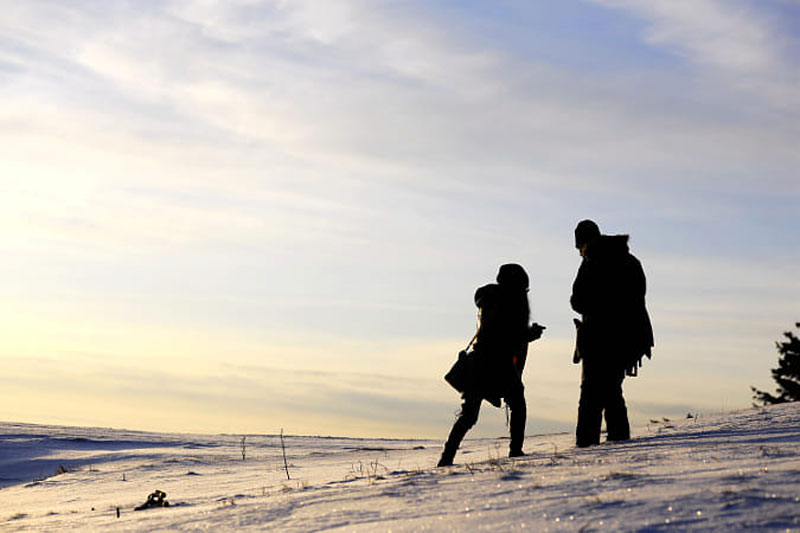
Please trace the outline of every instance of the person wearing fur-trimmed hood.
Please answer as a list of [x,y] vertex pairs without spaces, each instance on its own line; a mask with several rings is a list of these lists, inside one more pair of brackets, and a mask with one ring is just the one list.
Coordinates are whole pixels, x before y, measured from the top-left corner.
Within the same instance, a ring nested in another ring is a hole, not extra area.
[[579,448],[599,443],[603,414],[606,422],[608,442],[630,439],[630,429],[622,387],[625,376],[636,376],[644,356],[651,357],[651,350],[654,345],[652,327],[645,303],[646,279],[640,261],[629,252],[629,235],[602,235],[596,223],[585,219],[575,228],[575,245],[583,258],[572,288],[571,308],[582,315],[582,320],[576,322],[578,337],[574,361],[583,363],[576,440]]

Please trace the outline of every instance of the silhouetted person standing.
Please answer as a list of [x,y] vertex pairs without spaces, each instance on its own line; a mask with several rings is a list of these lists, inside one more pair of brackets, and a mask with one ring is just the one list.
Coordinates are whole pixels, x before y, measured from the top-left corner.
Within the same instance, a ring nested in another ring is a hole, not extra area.
[[597,224],[590,220],[583,220],[575,228],[575,244],[583,258],[572,288],[571,307],[583,317],[579,325],[576,361],[583,360],[581,389],[576,434],[576,444],[581,447],[599,444],[603,413],[605,416],[608,442],[630,439],[630,428],[621,384],[626,375],[635,376],[643,355],[651,356],[651,348],[654,344],[652,328],[645,304],[646,280],[641,264],[628,250],[628,235],[602,236]]
[[452,465],[455,454],[466,432],[477,423],[481,402],[485,399],[498,408],[502,398],[510,408],[510,457],[523,456],[523,444],[526,420],[526,404],[521,376],[526,362],[528,343],[540,337],[544,328],[537,324],[529,325],[530,309],[527,295],[530,278],[519,264],[505,264],[500,267],[495,283],[477,288],[474,298],[478,310],[478,329],[473,347],[474,367],[473,383],[462,395],[462,407],[447,440],[438,466]]

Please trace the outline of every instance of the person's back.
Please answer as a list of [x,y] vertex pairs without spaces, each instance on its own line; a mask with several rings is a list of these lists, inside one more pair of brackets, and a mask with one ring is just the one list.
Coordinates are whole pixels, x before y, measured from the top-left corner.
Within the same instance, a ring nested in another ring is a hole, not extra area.
[[475,303],[479,310],[479,326],[474,346],[476,351],[489,354],[495,364],[500,365],[519,357],[521,351],[527,349],[528,324],[530,317],[530,311],[525,290],[500,284],[491,284],[480,287],[475,294]]
[[478,327],[474,344],[475,351],[486,352],[496,352],[501,342],[502,336],[502,319],[503,311],[499,284],[492,283],[480,287],[475,291],[474,301],[478,311]]

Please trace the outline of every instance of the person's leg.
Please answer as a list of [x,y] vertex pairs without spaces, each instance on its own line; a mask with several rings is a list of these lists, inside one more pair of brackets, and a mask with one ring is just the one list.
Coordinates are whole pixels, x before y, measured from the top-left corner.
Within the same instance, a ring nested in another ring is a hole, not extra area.
[[623,396],[622,385],[624,378],[624,370],[614,372],[607,377],[607,387],[605,391],[605,417],[608,441],[617,441],[628,440],[630,437],[630,428],[625,401]]
[[480,396],[470,395],[466,395],[463,400],[461,409],[445,444],[441,457],[437,466],[448,466],[453,464],[453,459],[460,444],[469,429],[473,427],[477,421],[482,400]]
[[581,448],[599,443],[602,420],[603,403],[600,388],[601,384],[596,371],[584,362],[578,413],[578,421],[576,429],[576,445]]
[[510,409],[510,440],[509,457],[516,457],[523,456],[523,446],[527,414],[526,401],[524,395],[524,388],[521,386],[505,399]]

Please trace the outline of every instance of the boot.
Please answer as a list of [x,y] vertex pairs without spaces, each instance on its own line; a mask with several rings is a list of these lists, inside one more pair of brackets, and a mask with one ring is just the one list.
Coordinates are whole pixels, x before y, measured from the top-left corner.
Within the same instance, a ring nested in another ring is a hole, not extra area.
[[461,409],[446,442],[440,459],[437,466],[451,466],[456,452],[468,430],[474,426],[477,421],[482,397],[473,395],[465,395],[463,400]]
[[586,378],[581,386],[581,396],[579,401],[577,427],[576,428],[576,447],[586,447],[599,444],[600,440],[603,410],[603,397],[598,391],[597,383]]
[[607,441],[612,442],[630,440],[630,427],[625,403],[620,386],[611,391],[613,393],[609,399],[605,412],[605,418],[607,430]]
[[452,466],[454,458],[456,452],[456,448],[445,446],[437,466],[438,467]]
[[523,451],[523,446],[525,435],[525,431],[527,411],[522,385],[520,384],[518,391],[506,399],[507,404],[510,408],[510,418],[509,422],[510,436],[509,457],[521,457],[525,455]]

